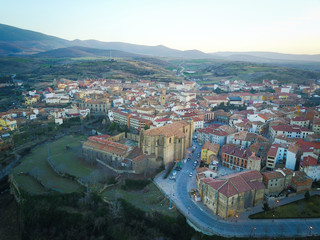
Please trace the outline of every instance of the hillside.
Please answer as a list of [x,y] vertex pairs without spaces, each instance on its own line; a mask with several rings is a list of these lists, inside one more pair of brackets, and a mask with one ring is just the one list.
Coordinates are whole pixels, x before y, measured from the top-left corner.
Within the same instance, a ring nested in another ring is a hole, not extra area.
[[287,54],[272,52],[216,52],[214,53],[210,53],[211,56],[218,58],[223,58],[227,60],[238,61],[260,62],[263,63],[274,63],[289,62],[293,63],[298,62],[320,62],[320,54],[313,55],[301,54]]
[[95,57],[122,58],[127,58],[140,57],[140,55],[121,51],[117,50],[109,50],[90,48],[76,46],[74,47],[62,48],[51,50],[33,55],[33,57],[50,58],[76,58]]
[[0,55],[21,54],[31,54],[40,52],[52,49],[70,46],[69,41],[56,37],[47,35],[37,32],[22,29],[2,24],[0,24]]
[[162,45],[150,46],[120,42],[105,42],[94,40],[77,40],[70,41],[60,38],[43,34],[38,32],[22,29],[2,24],[0,24],[0,56],[34,54],[50,50],[61,48],[73,47],[77,46],[82,47],[109,50],[111,49],[126,52],[143,55],[171,58],[198,59],[215,59],[233,61],[242,61],[262,63],[272,63],[281,64],[289,62],[296,64],[300,62],[320,62],[320,54],[316,55],[308,55],[286,54],[271,52],[225,52],[205,53],[198,50],[189,50],[183,51],[170,48]]
[[153,56],[164,57],[193,58],[212,58],[212,56],[197,50],[182,51],[169,48],[161,45],[155,46],[149,46],[134,44],[119,42],[103,42],[95,40],[78,40],[70,41],[36,32],[22,29],[2,24],[0,24],[0,55],[4,56],[13,55],[17,55],[34,54],[50,50],[61,48],[76,46],[90,48],[103,49],[107,50],[112,49],[137,54]]
[[[299,84],[304,83],[308,84],[310,80],[315,80],[320,79],[320,72],[316,71],[304,70],[296,68],[292,68],[287,66],[278,66],[267,64],[261,64],[253,63],[210,60],[198,60],[194,59],[185,61],[179,60],[172,60],[171,62],[176,65],[182,65],[185,69],[184,74],[193,79],[197,79],[200,84],[209,84],[217,82],[222,79],[229,79],[233,80],[240,79],[252,82],[260,82],[264,79],[276,79],[283,83],[290,83],[294,82]],[[188,73],[187,70],[195,71],[195,73]]]
[[[158,59],[140,56],[136,56],[136,58],[124,58],[120,59],[98,58],[95,55],[91,58],[84,57],[80,58],[58,58],[36,57],[6,57],[0,58],[0,76],[15,74],[17,79],[21,79],[29,82],[29,84],[35,84],[47,82],[49,85],[55,79],[65,78],[75,80],[89,78],[107,78],[123,80],[129,80],[136,81],[140,79],[145,79],[167,81],[181,81],[182,79],[177,78],[174,73],[166,68],[175,68],[176,66]],[[79,56],[79,52],[75,50],[75,55]],[[69,52],[74,54],[74,51]]]

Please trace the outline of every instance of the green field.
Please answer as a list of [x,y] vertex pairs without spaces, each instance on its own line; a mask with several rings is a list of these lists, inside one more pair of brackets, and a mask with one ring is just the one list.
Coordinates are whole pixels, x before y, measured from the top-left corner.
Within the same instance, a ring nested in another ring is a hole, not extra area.
[[[84,140],[83,137],[66,136],[56,141],[38,147],[22,161],[20,165],[13,169],[12,173],[17,183],[25,190],[32,193],[41,193],[53,189],[64,193],[68,193],[78,191],[82,191],[83,187],[75,181],[59,176],[47,162],[48,150],[49,149],[51,159],[55,166],[56,166],[60,169],[64,169],[66,173],[76,177],[82,177],[90,174],[94,169],[94,168],[86,164],[79,159],[81,152],[81,140]],[[67,144],[71,149],[66,149]]]
[[278,207],[275,208],[265,212],[262,212],[249,216],[249,218],[254,219],[271,219],[292,218],[319,218],[320,216],[320,211],[319,207],[320,203],[320,196],[316,195],[312,197],[308,200],[304,199],[288,204]]
[[[85,177],[97,171],[97,167],[86,164],[81,158],[81,150],[82,142],[87,139],[82,136],[66,136],[53,142],[46,144],[40,146],[30,153],[17,167],[12,170],[12,174],[19,187],[28,192],[34,194],[42,194],[53,190],[64,193],[79,192],[85,189],[77,181],[58,175],[49,164],[47,160],[49,154],[54,167],[77,179]],[[100,194],[108,201],[114,201],[117,199],[123,199],[144,211],[149,212],[153,212],[157,211],[166,215],[176,217],[178,213],[175,209],[169,210],[169,202],[166,198],[153,183],[149,183],[143,190],[124,190],[120,184],[106,189]],[[103,184],[99,183],[94,185],[98,191],[103,188]]]
[[113,201],[117,199],[123,199],[129,202],[138,208],[144,211],[148,212],[152,212],[156,211],[169,216],[175,217],[179,214],[176,209],[169,210],[169,201],[159,190],[152,182],[147,187],[145,191],[144,190],[138,191],[126,191],[120,188],[119,186],[111,188],[102,193],[102,196],[109,200],[109,201]]

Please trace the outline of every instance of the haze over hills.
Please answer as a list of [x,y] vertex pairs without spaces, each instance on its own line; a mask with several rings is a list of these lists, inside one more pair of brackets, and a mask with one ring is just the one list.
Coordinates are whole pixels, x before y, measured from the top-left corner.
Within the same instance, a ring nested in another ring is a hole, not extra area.
[[[314,55],[306,55],[286,54],[270,52],[227,52],[205,53],[198,50],[189,50],[183,51],[169,48],[163,45],[153,46],[149,46],[134,44],[119,42],[105,42],[94,40],[75,40],[71,41],[56,37],[47,35],[37,32],[18,28],[2,24],[0,24],[0,56],[17,55],[30,55],[61,48],[68,48],[64,53],[70,56],[97,55],[103,56],[107,52],[99,53],[95,50],[90,51],[87,49],[84,51],[79,48],[69,48],[77,46],[80,47],[120,51],[127,52],[126,54],[118,52],[116,53],[125,55],[130,53],[144,55],[161,57],[178,58],[212,59],[222,59],[234,61],[243,61],[267,63],[293,61],[320,62],[320,54]],[[63,50],[58,50],[60,51],[46,53],[56,55],[63,58]]]
[[47,51],[38,53],[31,56],[38,57],[59,58],[73,58],[92,57],[109,57],[111,58],[116,57],[135,58],[142,57],[142,55],[116,50],[91,48],[76,46],[71,46],[73,47],[60,48]]
[[313,61],[317,62],[320,61],[320,54],[313,55],[301,54],[288,54],[273,52],[265,52],[253,51],[251,52],[220,52],[210,53],[212,56],[217,57],[221,57],[232,60],[244,61],[263,62],[271,62],[276,60],[285,61],[309,61],[313,62]]

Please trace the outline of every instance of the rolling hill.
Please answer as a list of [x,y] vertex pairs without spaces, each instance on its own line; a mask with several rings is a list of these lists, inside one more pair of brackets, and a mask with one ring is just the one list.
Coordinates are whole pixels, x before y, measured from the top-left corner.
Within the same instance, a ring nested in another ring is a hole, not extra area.
[[210,53],[213,57],[217,57],[217,58],[221,57],[232,61],[240,61],[259,62],[263,63],[284,62],[300,61],[305,62],[320,62],[320,54],[313,55],[301,54],[288,54],[272,52],[216,52],[214,53]]
[[141,57],[141,55],[121,51],[117,50],[110,50],[91,48],[75,46],[75,47],[60,48],[44,52],[38,53],[32,56],[33,57],[40,57],[45,58],[43,57],[52,58],[76,58],[95,57],[108,57],[112,58],[116,57],[121,58],[134,58]]
[[138,54],[145,55],[162,57],[185,58],[213,58],[212,56],[197,50],[192,50],[182,51],[166,47],[161,45],[155,46],[149,46],[134,44],[119,42],[103,42],[95,40],[76,40],[70,41],[36,32],[22,29],[2,24],[0,24],[0,55],[4,56],[13,55],[25,55],[38,53],[56,49],[76,46],[90,48],[110,50],[116,50]]
[[18,28],[11,26],[0,24],[0,56],[37,54],[38,53],[61,48],[75,47],[76,46],[88,48],[111,50],[116,50],[131,53],[159,57],[194,59],[222,59],[232,61],[241,61],[265,63],[303,62],[320,62],[320,54],[314,55],[308,55],[286,54],[271,52],[225,52],[205,53],[198,50],[189,50],[183,51],[170,48],[162,45],[154,46],[149,46],[119,42],[105,42],[94,40],[80,40],[78,39],[71,41],[56,37],[47,35],[37,32]]

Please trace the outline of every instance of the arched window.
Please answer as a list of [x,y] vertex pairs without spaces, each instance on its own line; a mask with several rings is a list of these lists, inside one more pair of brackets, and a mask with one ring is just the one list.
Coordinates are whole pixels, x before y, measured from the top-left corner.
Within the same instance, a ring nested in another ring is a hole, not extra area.
[[169,138],[169,143],[171,143],[171,138]]

